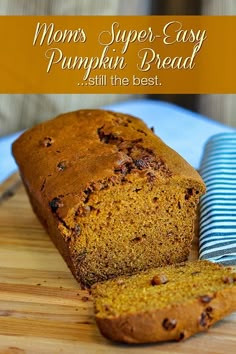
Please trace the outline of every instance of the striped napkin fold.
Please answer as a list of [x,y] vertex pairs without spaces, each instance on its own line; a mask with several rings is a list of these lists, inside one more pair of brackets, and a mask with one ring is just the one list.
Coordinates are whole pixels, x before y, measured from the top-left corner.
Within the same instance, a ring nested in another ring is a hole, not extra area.
[[207,193],[201,198],[200,207],[200,238],[199,247],[200,259],[206,259],[226,265],[236,265],[236,132],[230,133],[222,133],[212,136],[206,144],[200,168],[200,173],[207,187]]

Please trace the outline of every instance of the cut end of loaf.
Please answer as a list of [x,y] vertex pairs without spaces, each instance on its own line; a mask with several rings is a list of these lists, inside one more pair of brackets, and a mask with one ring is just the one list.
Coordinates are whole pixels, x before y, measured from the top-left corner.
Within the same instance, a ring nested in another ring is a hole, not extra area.
[[122,277],[99,284],[93,285],[92,290],[94,300],[96,320],[102,334],[111,340],[133,343],[144,343],[171,340],[183,340],[198,332],[205,331],[215,322],[236,309],[236,275],[228,268],[224,268],[216,264],[205,261],[197,261],[193,262],[187,262],[175,265],[152,269],[129,277]]
[[194,222],[199,196],[199,191],[189,187],[188,183],[182,185],[173,183],[167,184],[161,181],[157,184],[150,183],[145,179],[132,176],[123,183],[92,193],[86,198],[84,203],[79,206],[67,220],[67,225],[71,225],[70,247],[74,250],[73,257],[73,262],[75,266],[76,277],[81,281],[84,286],[89,287],[94,283],[126,274],[132,274],[153,267],[176,263],[184,261],[188,258],[194,231]]

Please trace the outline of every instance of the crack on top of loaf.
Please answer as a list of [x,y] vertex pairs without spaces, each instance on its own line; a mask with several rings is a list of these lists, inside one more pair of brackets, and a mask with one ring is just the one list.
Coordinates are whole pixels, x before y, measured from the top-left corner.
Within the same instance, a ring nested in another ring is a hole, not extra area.
[[97,131],[100,141],[105,144],[110,144],[116,146],[117,150],[120,154],[117,163],[114,170],[115,173],[120,173],[123,175],[125,175],[142,170],[149,171],[158,171],[168,177],[172,175],[162,158],[157,158],[157,157],[152,149],[143,146],[144,138],[139,138],[131,140],[125,139],[121,136],[111,131],[106,132],[104,124],[103,126],[97,129]]
[[109,144],[116,145],[118,146],[120,143],[124,141],[125,140],[121,137],[113,133],[112,132],[107,134],[103,131],[103,127],[99,128],[98,128],[97,132],[100,140],[102,142],[105,144]]
[[[121,184],[128,183],[129,181],[126,176],[132,173],[142,173],[143,176],[147,178],[148,183],[153,184],[156,178],[157,172],[165,176],[170,177],[171,173],[162,158],[156,156],[156,155],[152,148],[146,147],[143,146],[145,137],[148,134],[143,130],[135,129],[138,134],[143,136],[135,139],[128,140],[114,131],[117,125],[122,125],[126,127],[132,122],[132,120],[123,116],[123,115],[116,114],[114,119],[112,120],[113,126],[104,124],[97,129],[97,134],[101,143],[114,146],[118,154],[118,157],[114,167],[114,174],[104,180],[94,181],[92,182],[84,189],[82,199],[83,204],[88,204],[91,196],[94,192],[106,189],[117,184]],[[128,124],[120,124],[125,121]]]

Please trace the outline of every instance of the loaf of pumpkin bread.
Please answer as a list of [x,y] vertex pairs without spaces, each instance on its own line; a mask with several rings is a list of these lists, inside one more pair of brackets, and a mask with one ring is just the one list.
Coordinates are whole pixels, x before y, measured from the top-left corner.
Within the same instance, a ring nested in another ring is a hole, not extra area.
[[13,153],[34,211],[58,248],[74,275],[83,286],[88,287],[94,283],[125,274],[131,274],[153,267],[185,261],[188,257],[194,230],[194,221],[199,197],[205,192],[205,186],[200,176],[187,162],[160,139],[139,119],[128,115],[101,110],[81,110],[65,114],[36,126],[22,134],[13,144]]
[[182,341],[198,332],[205,331],[216,322],[228,314],[236,310],[236,275],[231,269],[206,261],[194,261],[152,269],[129,277],[125,276],[93,285],[92,290],[94,300],[96,321],[101,332],[104,336],[112,340],[130,343],[145,343],[172,340]]

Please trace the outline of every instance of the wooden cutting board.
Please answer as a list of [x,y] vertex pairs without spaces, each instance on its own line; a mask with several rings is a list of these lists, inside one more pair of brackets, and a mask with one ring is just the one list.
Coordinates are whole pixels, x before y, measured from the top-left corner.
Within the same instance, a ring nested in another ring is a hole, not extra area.
[[[0,195],[8,186],[13,184],[12,192],[5,194],[0,200],[0,353],[34,353],[45,353],[49,354],[60,353],[98,354],[135,353],[185,353],[189,354],[218,353],[236,353],[236,313],[229,316],[211,328],[208,333],[201,333],[181,343],[170,343],[136,346],[121,345],[112,343],[101,336],[94,322],[92,302],[91,298],[87,291],[81,290],[78,284],[74,279],[60,255],[32,212],[23,187],[16,176],[16,180],[12,179],[0,187]],[[192,260],[197,257],[197,240],[195,240],[191,256]]]

